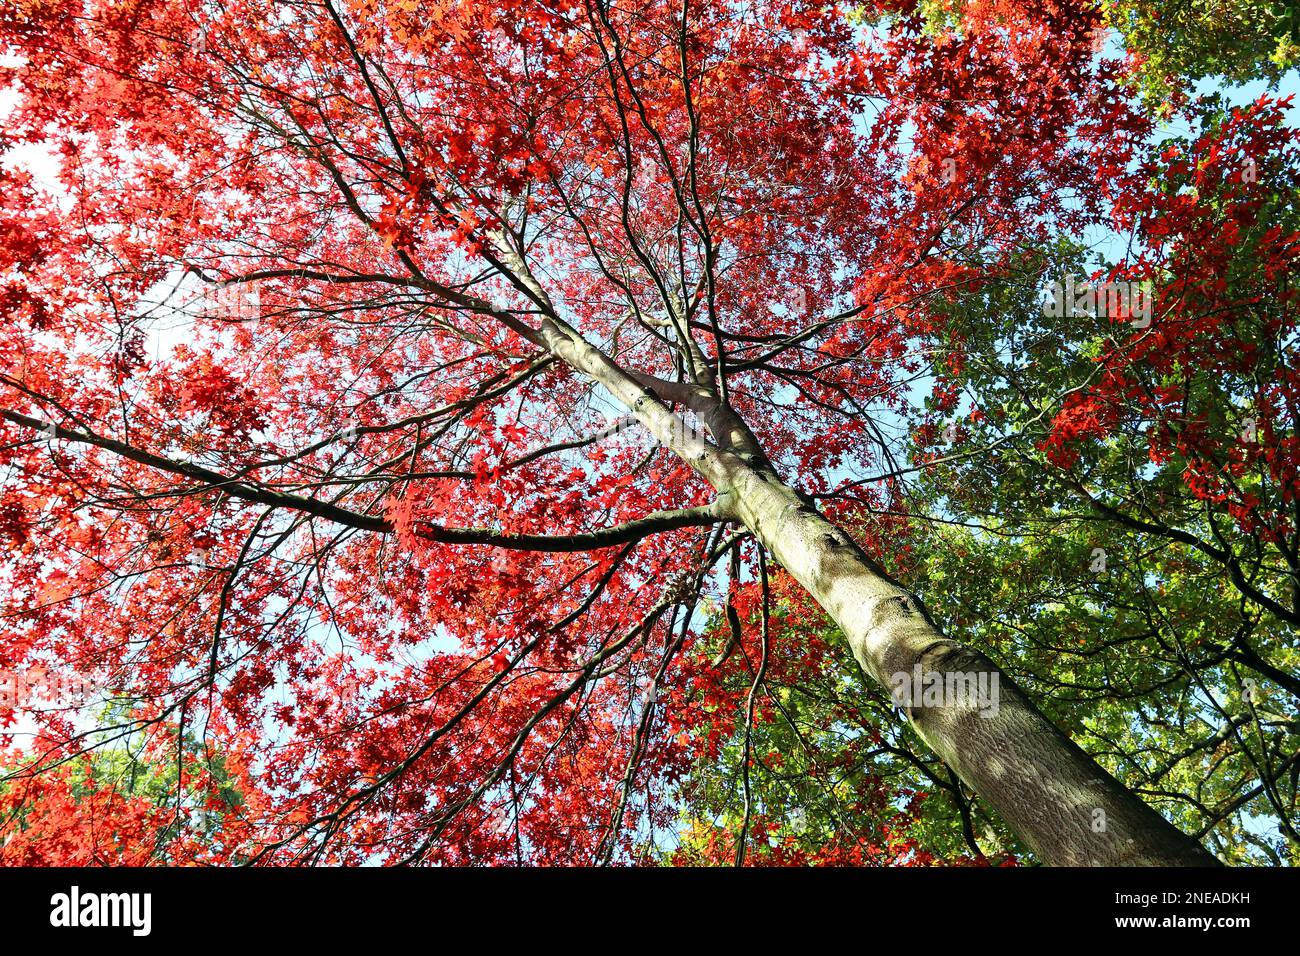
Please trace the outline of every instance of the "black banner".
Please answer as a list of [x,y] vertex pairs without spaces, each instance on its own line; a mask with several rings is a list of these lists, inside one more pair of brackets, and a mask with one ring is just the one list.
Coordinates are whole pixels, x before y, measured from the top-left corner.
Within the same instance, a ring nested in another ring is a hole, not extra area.
[[374,942],[392,933],[428,932],[428,944],[438,948],[467,933],[498,945],[509,939],[558,943],[578,931],[585,947],[603,938],[614,945],[676,933],[677,944],[714,938],[732,941],[777,927],[806,939],[865,932],[863,943],[956,930],[975,941],[981,927],[1001,938],[1036,925],[1039,941],[1137,937],[1175,941],[1194,934],[1226,944],[1262,930],[1276,934],[1291,928],[1300,884],[1292,870],[1066,870],[1006,869],[772,870],[535,870],[221,869],[0,870],[0,917],[9,937],[88,942],[112,938],[129,946],[197,942],[222,945]]

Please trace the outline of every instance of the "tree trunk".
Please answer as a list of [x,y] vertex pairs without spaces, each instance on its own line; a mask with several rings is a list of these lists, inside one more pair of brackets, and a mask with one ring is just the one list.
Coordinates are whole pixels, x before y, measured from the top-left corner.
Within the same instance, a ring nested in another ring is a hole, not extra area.
[[1125,788],[1041,714],[989,659],[942,635],[919,600],[896,583],[845,534],[765,467],[731,468],[732,510],[839,625],[863,670],[887,690],[897,686],[895,675],[962,675],[954,686],[980,679],[997,688],[996,708],[978,706],[974,700],[904,706],[908,719],[926,744],[1001,816],[1042,861],[1050,865],[1124,866],[1129,865],[1214,866],[1218,860]]

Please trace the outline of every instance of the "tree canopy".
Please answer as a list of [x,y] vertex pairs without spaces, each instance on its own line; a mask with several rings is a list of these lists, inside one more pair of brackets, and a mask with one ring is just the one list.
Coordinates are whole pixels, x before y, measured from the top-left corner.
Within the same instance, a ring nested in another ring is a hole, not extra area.
[[[410,0],[0,0],[0,38],[10,90],[0,148],[0,673],[17,688],[0,705],[0,862],[856,864],[860,865],[1295,861],[1300,747],[1300,379],[1296,309],[1300,227],[1300,136],[1288,98],[1199,92],[1198,81],[1284,77],[1298,54],[1294,11],[1254,0],[1177,4],[908,0],[840,7],[798,0],[528,0],[421,4]],[[913,673],[979,677],[980,701],[900,699],[893,679]],[[42,697],[36,669],[93,684],[89,702]]]

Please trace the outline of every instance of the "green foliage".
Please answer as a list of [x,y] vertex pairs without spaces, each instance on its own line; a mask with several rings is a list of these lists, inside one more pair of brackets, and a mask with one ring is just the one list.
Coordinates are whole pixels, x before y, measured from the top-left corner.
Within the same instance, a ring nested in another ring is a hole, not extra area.
[[[145,815],[158,822],[152,831],[155,858],[166,861],[180,844],[209,848],[220,845],[227,817],[240,815],[246,800],[238,782],[228,770],[226,756],[189,730],[179,734],[156,727],[129,732],[106,730],[93,732],[76,751],[36,763],[47,768],[32,777],[32,753],[12,754],[0,767],[0,836],[6,832],[40,841],[80,829],[100,815],[101,830],[113,831],[127,826],[127,816],[116,817],[104,807]],[[100,714],[100,727],[130,727],[128,708],[112,702]],[[27,784],[34,779],[41,785],[30,791]],[[93,845],[99,837],[88,837],[85,842]],[[66,806],[70,813],[65,814],[55,806]],[[90,820],[77,818],[88,813]]]
[[[843,651],[843,636],[824,622],[781,613],[774,615],[771,658],[750,734],[750,805],[746,862],[763,865],[918,865],[1004,862],[1025,856],[1027,851],[927,749],[888,698]],[[691,729],[696,741],[722,730],[679,786],[676,797],[682,808],[677,849],[664,859],[679,864],[730,864],[745,821],[745,798],[739,771],[745,756],[744,704],[761,651],[748,641],[716,672],[717,686],[709,688],[711,720]],[[720,615],[712,628],[719,651],[725,645],[727,628]],[[751,636],[757,622],[744,622]],[[798,669],[785,669],[800,658]]]
[[[1054,277],[1104,272],[1115,265],[1064,239],[1054,246],[1030,250],[998,280],[941,304],[946,349],[964,358],[944,368],[944,383],[962,397],[954,408],[929,408],[928,431],[947,421],[952,442],[918,441],[914,454],[936,460],[908,490],[920,562],[909,582],[933,608],[944,628],[999,662],[1053,720],[1121,780],[1185,831],[1204,837],[1226,861],[1247,864],[1300,863],[1294,816],[1300,773],[1300,680],[1300,644],[1294,622],[1271,611],[1265,599],[1286,610],[1298,607],[1289,546],[1231,520],[1189,489],[1190,453],[1153,454],[1154,404],[1108,422],[1106,433],[1079,445],[1079,458],[1066,468],[1052,463],[1045,452],[1055,417],[1067,398],[1097,383],[1100,357],[1137,332],[1104,316],[1048,317],[1041,308],[1044,286]],[[1170,421],[1191,427],[1231,455],[1259,382],[1285,374],[1287,344],[1277,340],[1287,306],[1256,233],[1300,226],[1293,172],[1268,168],[1262,156],[1256,221],[1231,248],[1215,243],[1214,302],[1231,334],[1242,371],[1165,353],[1125,369],[1134,395],[1177,394]],[[1229,220],[1233,202],[1196,168],[1205,194],[1195,196],[1200,224]],[[1269,502],[1277,473],[1245,468],[1233,479],[1239,492]],[[1206,319],[1196,288],[1168,307],[1189,328]],[[1198,134],[1215,140],[1229,117],[1213,100]],[[1153,183],[1169,196],[1187,196],[1196,183],[1189,172]],[[1187,156],[1192,143],[1168,139],[1154,152]],[[1281,417],[1271,423],[1274,443],[1293,433],[1294,421]],[[1249,592],[1234,582],[1225,553],[1240,568]],[[1218,558],[1193,545],[1212,541]]]
[[1221,77],[1233,83],[1265,78],[1274,81],[1300,61],[1300,6],[1275,0],[1161,0],[1138,2],[1131,0],[1105,0],[1103,6],[1107,22],[1120,32],[1127,49],[1142,58],[1139,80],[1143,95],[1154,104],[1165,103],[1170,95],[1205,77]]

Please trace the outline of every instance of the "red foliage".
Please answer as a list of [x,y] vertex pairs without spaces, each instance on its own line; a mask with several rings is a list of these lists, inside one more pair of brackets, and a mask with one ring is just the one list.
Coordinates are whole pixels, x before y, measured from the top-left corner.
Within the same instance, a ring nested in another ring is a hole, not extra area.
[[[797,0],[728,3],[425,3],[379,0],[304,6],[249,0],[200,8],[159,0],[0,3],[0,45],[18,64],[6,143],[42,148],[57,160],[57,187],[43,191],[14,168],[0,170],[0,298],[8,318],[0,332],[0,467],[13,477],[0,491],[6,612],[0,616],[0,668],[58,660],[142,701],[137,718],[224,722],[265,799],[249,801],[241,850],[262,861],[587,862],[631,850],[638,837],[674,822],[669,785],[737,719],[735,698],[715,710],[710,674],[690,671],[702,635],[684,600],[707,560],[705,533],[694,527],[592,552],[519,551],[430,541],[431,525],[565,536],[708,500],[710,491],[686,463],[632,438],[597,444],[577,440],[607,424],[585,378],[542,355],[528,330],[548,308],[639,373],[674,377],[662,302],[678,294],[707,366],[727,343],[730,397],[780,469],[814,494],[835,487],[844,469],[876,467],[866,405],[903,403],[911,339],[943,329],[924,299],[979,282],[941,241],[954,224],[997,256],[1099,215],[1094,197],[1124,168],[1143,123],[1128,112],[1110,67],[1093,68],[1090,13],[1055,2],[978,4],[963,36],[932,39],[908,13],[887,36],[855,27],[835,7]],[[8,794],[38,808],[8,854],[23,861],[142,861],[158,808],[96,789],[78,804],[61,769]],[[904,835],[872,852],[830,847],[815,862],[924,861]],[[850,310],[773,364],[764,351],[835,310]],[[498,265],[525,241],[537,288],[503,279]],[[47,741],[70,746],[75,724],[47,720]],[[256,287],[257,322],[238,312],[243,288]],[[32,437],[36,418],[66,430],[52,441]],[[791,661],[810,669],[827,650],[809,645]],[[201,307],[182,292],[223,292]],[[569,454],[530,453],[569,440]],[[667,689],[647,718],[651,686]]]
[[1300,233],[1278,224],[1279,202],[1293,201],[1300,150],[1300,132],[1286,124],[1284,111],[1290,102],[1262,98],[1247,109],[1237,109],[1194,139],[1186,151],[1173,144],[1139,170],[1141,186],[1117,198],[1114,209],[1119,227],[1134,230],[1145,244],[1144,251],[1097,280],[1149,282],[1155,293],[1149,327],[1133,328],[1129,317],[1116,317],[1115,343],[1099,357],[1095,384],[1068,397],[1045,444],[1050,460],[1063,467],[1073,467],[1086,443],[1112,435],[1121,424],[1135,428],[1148,439],[1151,462],[1180,464],[1186,489],[1198,500],[1224,506],[1242,530],[1275,542],[1293,534],[1300,446],[1293,430],[1300,399],[1292,313],[1300,293],[1293,279],[1300,264]]

